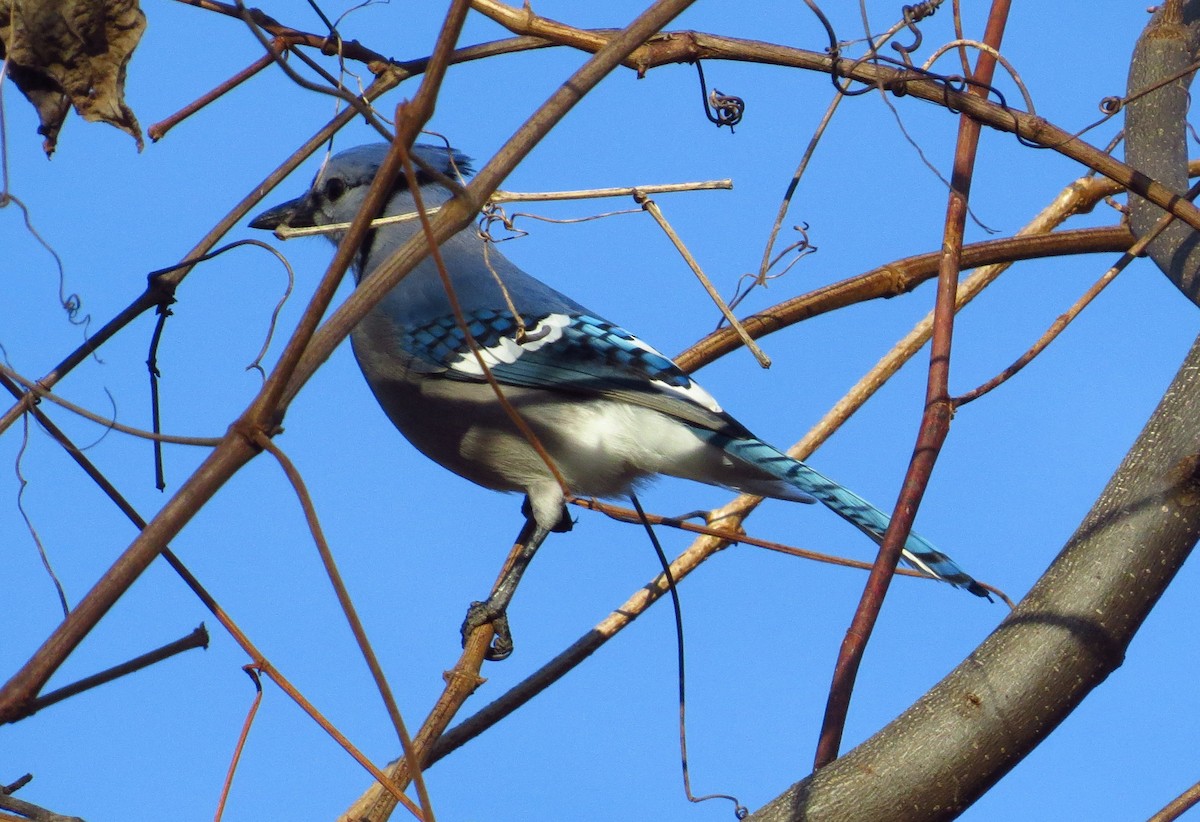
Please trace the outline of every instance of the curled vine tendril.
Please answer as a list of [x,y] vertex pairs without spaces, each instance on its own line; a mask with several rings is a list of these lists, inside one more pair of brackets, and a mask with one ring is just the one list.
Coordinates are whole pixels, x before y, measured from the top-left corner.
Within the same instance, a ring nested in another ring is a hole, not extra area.
[[725,94],[714,88],[710,94],[707,89],[705,78],[701,62],[698,59],[695,63],[698,72],[702,96],[702,101],[706,117],[719,128],[723,126],[728,126],[732,133],[734,128],[743,118],[745,107],[745,103],[742,98]]

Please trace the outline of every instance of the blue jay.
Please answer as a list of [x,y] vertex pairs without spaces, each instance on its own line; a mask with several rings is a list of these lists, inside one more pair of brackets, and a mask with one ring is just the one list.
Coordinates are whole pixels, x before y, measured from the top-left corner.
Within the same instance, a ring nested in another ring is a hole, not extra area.
[[[530,546],[487,603],[474,603],[463,631],[491,621],[498,630],[492,657],[503,657],[512,649],[503,615],[521,572],[549,531],[570,529],[564,494],[605,498],[627,494],[641,481],[662,473],[776,499],[822,503],[879,543],[890,517],[857,495],[755,437],[669,359],[633,335],[521,270],[487,243],[473,226],[447,239],[440,249],[471,336],[495,380],[551,458],[565,489],[498,400],[455,317],[434,261],[427,257],[364,317],[351,335],[354,354],[378,402],[401,433],[424,454],[446,468],[488,489],[524,492],[528,524],[520,544]],[[389,146],[374,143],[340,152],[320,171],[306,195],[259,214],[249,225],[262,229],[347,223],[355,216]],[[449,199],[452,193],[430,170],[452,178],[470,171],[468,158],[453,149],[420,144],[413,147],[423,200],[430,209]],[[983,597],[987,591],[924,538],[910,534],[903,558],[917,569]],[[357,283],[421,228],[418,219],[374,227],[356,256],[353,273]],[[414,199],[402,174],[384,210],[385,216],[415,213]],[[343,232],[326,235],[336,244]]]

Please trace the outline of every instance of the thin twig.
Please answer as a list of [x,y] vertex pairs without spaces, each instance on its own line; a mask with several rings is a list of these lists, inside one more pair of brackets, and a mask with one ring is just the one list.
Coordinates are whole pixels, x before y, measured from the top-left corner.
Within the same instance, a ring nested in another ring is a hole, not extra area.
[[57,814],[44,808],[11,796],[0,794],[0,810],[12,811],[21,816],[11,816],[7,814],[0,814],[0,822],[49,822],[85,822],[82,818]]
[[769,233],[759,268],[758,278],[761,282],[766,278],[767,272],[773,264],[772,252],[785,217],[790,207],[795,193],[811,159],[820,141],[845,95],[837,92],[830,102],[808,143],[803,155],[794,172],[778,208],[775,220]]
[[555,201],[635,196],[639,193],[645,195],[711,190],[733,190],[733,182],[730,178],[725,179],[679,183],[657,184],[543,192],[516,192],[498,189],[487,199],[490,203]]
[[[621,187],[547,192],[511,192],[496,190],[488,199],[488,205],[510,202],[531,202],[554,201],[632,196],[638,193],[671,193],[702,190],[732,189],[732,181],[727,179],[690,183],[663,184],[647,186]],[[284,240],[300,237],[329,235],[342,232],[349,228],[350,223],[342,222],[316,226],[294,227],[281,224],[272,231],[276,236]],[[417,210],[399,214],[376,217],[369,225],[374,228],[416,220],[421,215]],[[429,217],[440,212],[438,206],[424,210]]]
[[102,416],[60,397],[44,388],[40,384],[21,375],[5,365],[0,364],[0,374],[27,389],[27,394],[40,399],[46,399],[81,417],[110,429],[136,437],[174,444],[204,447],[216,447],[222,440],[218,437],[199,437],[159,434],[119,423],[113,419]]
[[263,691],[259,669],[254,664],[243,666],[243,669],[251,679],[255,688],[255,695],[244,721],[236,743],[219,799],[217,808],[214,817],[214,822],[220,822],[227,802],[233,779],[252,725],[263,698]]
[[371,674],[395,729],[412,774],[426,822],[434,822],[433,810],[411,739],[389,684],[346,587],[324,534],[313,502],[301,475],[292,462],[270,438],[260,433],[257,438],[258,444],[276,459],[293,488],[300,503],[312,537],[340,605]]
[[159,648],[50,692],[40,696],[31,703],[26,717],[60,701],[155,664],[185,651],[197,648],[208,648],[209,636],[206,627],[202,624],[189,634]]
[[693,272],[710,297],[742,341],[763,368],[770,368],[771,360],[752,339],[698,264],[694,257],[662,213],[656,203],[641,192],[634,192],[634,198],[653,218],[667,236]]
[[[714,537],[723,541],[727,546],[744,544],[826,564],[869,571],[873,563],[814,551],[756,537],[741,530],[733,531],[726,528],[716,528],[709,525],[701,525],[677,518],[646,513],[646,517],[653,525],[662,525],[693,533]],[[598,512],[618,521],[637,524],[642,521],[637,512],[594,499],[572,499],[573,503]],[[914,568],[898,567],[895,574],[931,581],[939,581],[935,577]],[[1010,609],[1016,606],[1010,598],[1002,589],[980,581],[981,586],[1007,604]],[[709,523],[721,521],[719,516],[713,512],[705,512]],[[747,497],[747,499],[762,499],[757,497]]]
[[999,51],[980,41],[960,38],[953,40],[938,47],[922,66],[922,70],[929,71],[934,63],[945,53],[951,49],[958,48],[961,55],[965,49],[961,48],[968,46],[988,53],[1003,66],[1008,73],[1020,92],[1028,113],[1036,114],[1033,98],[1028,91],[1021,77],[1014,67]]
[[[248,66],[180,110],[164,119],[151,125],[146,132],[153,143],[165,136],[167,132],[189,117],[226,94],[273,63],[275,58],[273,54],[269,53],[260,57]],[[275,51],[282,49],[282,38],[277,38],[270,46]]]
[[1200,781],[1190,787],[1147,820],[1147,822],[1173,822],[1193,807],[1200,803]]
[[[21,441],[14,462],[14,469],[18,484],[18,490],[16,498],[16,505],[37,551],[40,560],[55,589],[64,618],[69,615],[70,608],[63,584],[54,568],[46,548],[35,525],[24,504],[24,495],[29,483],[23,473],[23,462],[29,443],[29,421],[27,415],[22,420],[22,432]],[[7,384],[8,379],[4,377]]]

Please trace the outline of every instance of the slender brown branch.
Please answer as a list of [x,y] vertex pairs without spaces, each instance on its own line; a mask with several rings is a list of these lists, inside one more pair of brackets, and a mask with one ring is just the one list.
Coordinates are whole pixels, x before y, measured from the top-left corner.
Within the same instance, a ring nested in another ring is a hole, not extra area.
[[188,650],[208,647],[209,636],[206,627],[202,624],[190,634],[154,650],[50,692],[39,697],[30,704],[25,718],[49,706],[85,691],[145,668]]
[[26,378],[4,365],[0,363],[0,376],[25,388],[26,392],[38,399],[45,399],[81,417],[108,429],[132,436],[157,442],[202,447],[214,447],[220,443],[221,439],[217,437],[199,437],[164,434],[145,430],[122,424],[113,419],[102,416],[54,394],[40,386],[37,382]]
[[770,368],[771,360],[747,333],[686,246],[665,217],[656,202],[641,192],[636,192],[633,197],[652,217],[668,237],[702,285],[705,290],[741,341],[750,351],[762,368]]
[[768,271],[773,266],[772,253],[779,233],[799,184],[818,145],[845,96],[836,92],[809,140],[804,153],[793,174],[778,208],[775,220],[768,235],[757,275],[760,282],[766,279]]
[[[660,525],[721,540],[726,546],[743,544],[822,563],[861,570],[870,570],[874,563],[814,551],[756,537],[742,531],[731,531],[727,529],[702,525],[685,520],[648,513],[644,520],[652,525]],[[572,499],[574,504],[603,514],[617,521],[639,525],[645,524],[636,511],[594,499]],[[897,567],[896,574],[932,581],[937,579],[917,569]],[[1006,594],[993,586],[981,583],[988,591],[995,593],[1012,608],[1013,603]],[[720,522],[720,516],[709,511],[707,517],[709,522]]]
[[[978,387],[960,396],[953,398],[952,403],[956,409],[991,391],[1017,374],[1043,351],[1124,269],[1138,257],[1143,255],[1147,247],[1163,233],[1175,220],[1174,214],[1162,214],[1151,230],[1142,236],[1065,312],[1056,319],[1047,330],[1031,347],[1006,369]],[[1200,183],[1196,183],[1185,196],[1191,201],[1200,194]]]
[[214,822],[219,822],[222,818],[232,784],[249,732],[262,701],[263,691],[259,669],[252,664],[242,667],[253,682],[255,689],[255,695],[244,721],[230,761],[225,780],[219,797],[218,804],[214,817]]
[[[152,141],[156,142],[166,135],[169,130],[232,90],[273,63],[275,59],[274,54],[265,54],[241,70],[174,114],[150,126],[147,130],[147,134]],[[282,49],[282,40],[278,38],[272,45],[272,49]]]
[[6,785],[0,785],[0,795],[10,795],[19,790],[31,781],[33,777],[31,773],[26,773],[13,782]]
[[[369,67],[379,67],[390,64],[389,59],[355,41],[339,41],[335,44],[328,35],[320,35],[300,31],[281,24],[258,9],[251,9],[249,12],[252,20],[258,27],[275,37],[283,39],[290,43],[317,48],[327,54],[340,53],[346,58],[361,62]],[[176,0],[179,2],[236,19],[242,19],[242,11],[237,5],[219,2],[215,0]]]
[[0,822],[11,820],[15,822],[86,822],[82,818],[57,814],[44,808],[11,796],[0,794],[0,810],[11,811],[21,816],[11,816],[7,814],[0,814]]
[[[941,252],[931,252],[888,263],[875,269],[802,294],[742,319],[742,324],[750,336],[759,338],[804,320],[860,302],[904,294],[936,276]],[[1068,230],[1044,234],[1022,235],[964,245],[962,261],[965,268],[1046,257],[1125,251],[1135,240],[1124,226]],[[676,357],[677,364],[686,371],[692,372],[738,348],[741,344],[738,335],[731,328],[722,328],[702,338]]]
[[1190,787],[1147,820],[1147,822],[1173,822],[1193,807],[1200,803],[1200,781]]
[[[981,127],[979,122],[964,115],[960,121],[945,227],[934,315],[934,324],[925,409],[912,458],[896,506],[856,612],[838,654],[814,763],[814,771],[837,759],[857,672],[935,464],[948,432],[952,409],[948,386],[951,344],[968,201]],[[993,0],[983,41],[994,50],[998,50],[1008,16],[1009,0]],[[979,96],[991,81],[997,61],[992,51],[981,52],[973,77],[981,86],[972,86],[969,92]]]

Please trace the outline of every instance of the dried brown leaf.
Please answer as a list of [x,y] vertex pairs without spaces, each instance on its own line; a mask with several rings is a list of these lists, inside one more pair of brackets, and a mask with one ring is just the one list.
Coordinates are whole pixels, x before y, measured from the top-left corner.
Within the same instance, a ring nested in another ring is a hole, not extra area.
[[144,145],[139,123],[123,98],[127,64],[145,28],[147,19],[135,0],[0,0],[0,57],[7,58],[9,75],[37,110],[41,124],[37,131],[45,137],[43,147],[49,156],[55,149],[59,132],[71,106],[86,120],[106,122],[133,136],[140,151]]

